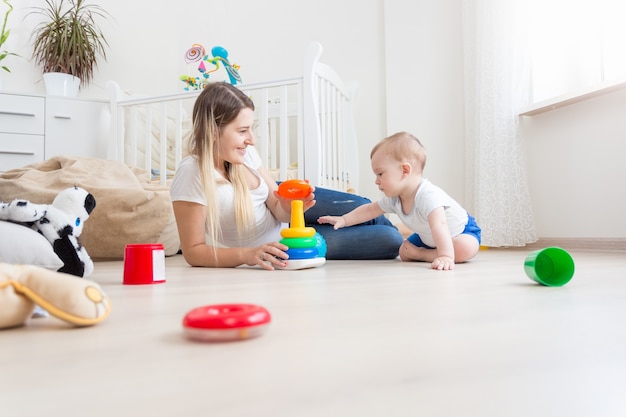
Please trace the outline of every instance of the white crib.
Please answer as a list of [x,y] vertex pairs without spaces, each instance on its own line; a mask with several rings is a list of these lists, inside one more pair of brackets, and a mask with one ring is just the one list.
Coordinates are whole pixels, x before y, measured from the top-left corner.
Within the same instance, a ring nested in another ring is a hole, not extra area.
[[[277,181],[293,178],[307,179],[315,186],[351,192],[358,192],[359,163],[353,117],[353,101],[357,86],[356,82],[345,83],[332,67],[319,61],[323,47],[318,43],[312,43],[305,52],[303,75],[294,78],[250,84],[242,84],[237,86],[252,98],[255,108],[257,148],[265,166]],[[110,81],[108,86],[111,98],[112,133],[108,145],[108,159],[118,160],[151,171],[165,185],[168,177],[172,175],[185,152],[185,140],[191,128],[191,110],[200,90],[155,96],[126,95],[115,82]]]

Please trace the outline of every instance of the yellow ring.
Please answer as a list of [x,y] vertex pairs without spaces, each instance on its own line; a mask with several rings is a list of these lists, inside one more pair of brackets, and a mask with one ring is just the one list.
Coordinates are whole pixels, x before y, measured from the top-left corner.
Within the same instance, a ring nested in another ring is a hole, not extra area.
[[281,230],[280,233],[283,238],[290,238],[307,237],[311,237],[315,235],[316,231],[313,227],[302,227],[300,228],[286,228]]

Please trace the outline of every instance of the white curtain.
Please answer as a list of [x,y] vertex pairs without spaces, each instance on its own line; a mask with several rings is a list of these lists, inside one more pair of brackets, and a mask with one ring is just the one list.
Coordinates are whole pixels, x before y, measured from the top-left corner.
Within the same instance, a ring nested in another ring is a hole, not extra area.
[[528,53],[526,8],[523,1],[513,0],[463,0],[466,102],[466,200],[483,231],[483,245],[495,247],[521,246],[536,241],[534,220],[527,179],[522,145],[520,141],[518,110],[528,104],[530,67]]

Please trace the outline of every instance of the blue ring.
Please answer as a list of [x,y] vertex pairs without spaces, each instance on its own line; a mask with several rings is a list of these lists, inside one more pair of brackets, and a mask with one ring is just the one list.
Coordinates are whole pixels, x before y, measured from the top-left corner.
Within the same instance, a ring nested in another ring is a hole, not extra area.
[[293,260],[298,259],[307,259],[316,258],[318,255],[318,248],[291,248],[286,251],[287,255],[288,253],[289,259]]

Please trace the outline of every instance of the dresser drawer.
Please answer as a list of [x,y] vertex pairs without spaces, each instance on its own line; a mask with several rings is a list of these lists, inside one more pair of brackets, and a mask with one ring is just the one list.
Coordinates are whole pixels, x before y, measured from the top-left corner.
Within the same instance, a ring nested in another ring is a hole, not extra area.
[[27,96],[8,94],[0,94],[0,133],[12,133],[44,135],[45,107],[45,101],[44,97]]
[[75,156],[86,156],[106,158],[106,137],[102,134],[106,128],[102,121],[102,115],[107,109],[107,103],[101,102],[52,97],[46,97],[46,104],[45,127],[46,132],[45,149],[44,155],[45,159],[60,155]]
[[6,133],[0,133],[0,172],[20,167],[42,161],[44,154],[44,135],[30,135]]

